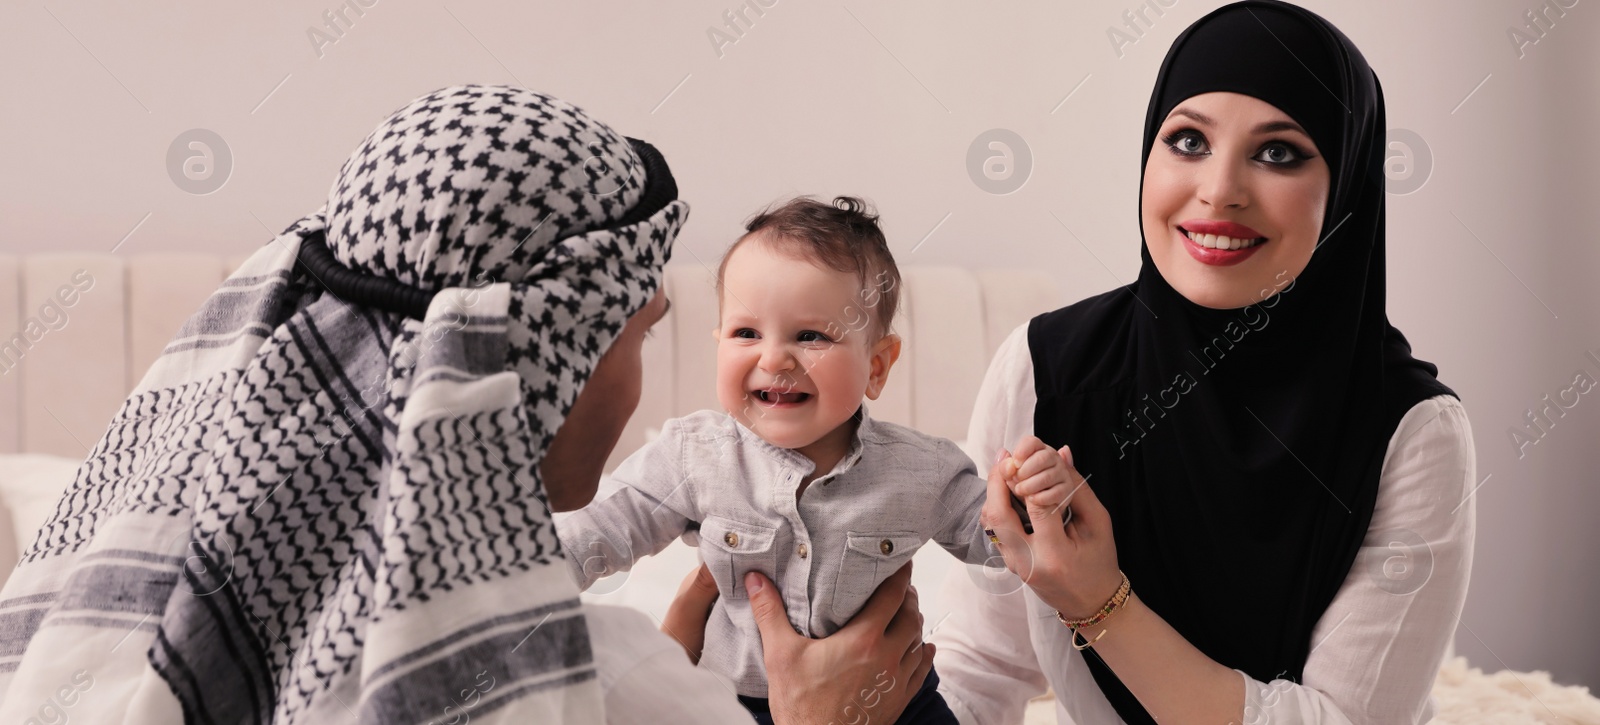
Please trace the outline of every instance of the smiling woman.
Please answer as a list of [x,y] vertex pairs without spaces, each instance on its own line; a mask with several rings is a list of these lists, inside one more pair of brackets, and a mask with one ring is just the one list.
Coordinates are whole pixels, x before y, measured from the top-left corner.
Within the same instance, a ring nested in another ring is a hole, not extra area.
[[1142,221],[1150,256],[1163,277],[1183,296],[1210,309],[1233,309],[1259,301],[1258,290],[1278,289],[1280,279],[1297,277],[1310,260],[1322,225],[1328,194],[1329,166],[1306,131],[1275,106],[1257,98],[1231,91],[1196,94],[1171,111],[1158,132],[1162,147],[1148,156],[1141,198]]
[[[946,694],[954,709],[982,722],[1015,720],[1013,702],[1051,686],[1065,715],[1080,723],[1410,723],[1429,718],[1428,692],[1462,609],[1473,552],[1474,504],[1451,510],[1476,480],[1470,427],[1459,401],[1386,318],[1383,158],[1385,111],[1378,79],[1351,41],[1319,16],[1283,2],[1252,0],[1226,6],[1197,21],[1173,42],[1146,112],[1141,197],[1142,267],[1135,283],[1034,318],[1002,344],[979,395],[969,439],[984,461],[1010,445],[1057,448],[1085,481],[1070,501],[1069,525],[1025,484],[1010,491],[1026,498],[1035,533],[1025,534],[993,472],[984,520],[998,532],[1007,565],[1027,585],[1025,597],[1000,598],[966,591],[939,632]],[[1425,542],[1432,559],[1425,584],[1398,593],[1377,577],[1396,540]],[[1133,422],[1138,438],[1105,434]]]

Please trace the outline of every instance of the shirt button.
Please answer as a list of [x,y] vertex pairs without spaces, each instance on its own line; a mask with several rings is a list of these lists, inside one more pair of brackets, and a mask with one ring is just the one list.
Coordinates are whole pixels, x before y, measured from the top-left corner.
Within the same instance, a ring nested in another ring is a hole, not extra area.
[[798,546],[798,553],[799,557],[803,559],[807,557],[808,553],[808,548],[806,544],[803,543]]
[[880,542],[880,549],[883,554],[888,555],[892,553],[894,549],[893,542],[887,539],[885,539]]
[[738,545],[739,539],[737,534],[733,532],[727,532],[724,537],[724,542],[730,547],[737,547]]

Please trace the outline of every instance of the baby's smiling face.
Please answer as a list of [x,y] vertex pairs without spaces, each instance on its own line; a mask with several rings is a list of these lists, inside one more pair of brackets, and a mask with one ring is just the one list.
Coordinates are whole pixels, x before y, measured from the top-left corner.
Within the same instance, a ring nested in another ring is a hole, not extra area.
[[864,309],[860,278],[855,273],[837,271],[774,249],[758,235],[735,247],[723,271],[720,321],[718,330],[717,389],[720,404],[741,423],[775,446],[799,450],[816,461],[847,450],[851,430],[845,426],[865,398],[877,399],[899,350],[899,337],[885,334],[874,320],[875,310]]

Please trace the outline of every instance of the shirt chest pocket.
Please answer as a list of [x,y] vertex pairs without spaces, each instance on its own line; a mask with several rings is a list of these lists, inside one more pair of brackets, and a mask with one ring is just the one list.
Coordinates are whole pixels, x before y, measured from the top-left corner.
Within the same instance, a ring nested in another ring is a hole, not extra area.
[[778,581],[776,569],[777,557],[775,546],[776,532],[773,527],[747,523],[710,515],[702,522],[699,535],[701,556],[714,578],[722,596],[732,600],[743,600],[749,598],[743,583],[744,574],[757,570],[773,581]]
[[924,542],[923,537],[915,532],[896,531],[880,532],[852,532],[847,533],[847,539],[833,593],[833,614],[838,621],[846,621],[856,613],[884,579],[892,575],[910,559]]

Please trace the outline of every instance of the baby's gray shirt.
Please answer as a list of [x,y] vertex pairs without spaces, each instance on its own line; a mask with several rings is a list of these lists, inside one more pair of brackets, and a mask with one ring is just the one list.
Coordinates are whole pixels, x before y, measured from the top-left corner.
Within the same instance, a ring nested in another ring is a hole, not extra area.
[[558,535],[579,586],[585,590],[600,578],[628,569],[641,557],[658,553],[685,532],[698,530],[698,549],[721,592],[708,621],[701,664],[729,677],[743,696],[768,696],[759,634],[742,580],[747,571],[759,571],[776,583],[794,631],[813,638],[832,634],[858,612],[880,583],[906,563],[923,543],[931,539],[965,563],[997,565],[999,553],[984,534],[978,518],[987,490],[971,459],[953,442],[868,416],[863,405],[849,454],[830,472],[813,480],[797,501],[796,490],[815,465],[801,453],[772,445],[726,413],[702,411],[666,422],[659,436],[623,461],[595,501],[557,521]]

